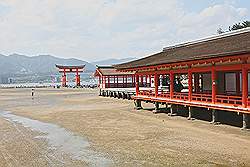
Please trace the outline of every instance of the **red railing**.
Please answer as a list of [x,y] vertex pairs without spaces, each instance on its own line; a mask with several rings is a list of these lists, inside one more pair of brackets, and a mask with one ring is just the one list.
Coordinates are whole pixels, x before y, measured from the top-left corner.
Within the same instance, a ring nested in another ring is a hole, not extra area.
[[221,95],[216,95],[216,103],[221,103],[235,105],[237,106],[242,105],[242,98],[241,96],[237,96]]
[[[229,95],[216,95],[216,97],[215,102],[218,104],[223,104],[235,106],[241,106],[242,104],[242,98],[241,96]],[[212,95],[207,93],[192,93],[191,101],[200,102],[212,103]],[[173,100],[176,99],[180,100],[187,101],[189,100],[188,93],[189,92],[174,92],[173,96]],[[155,91],[153,90],[140,90],[139,95],[151,97],[155,97]],[[157,98],[158,97],[163,98],[170,99],[170,95],[169,91],[165,90],[159,90]],[[248,105],[250,108],[250,98],[248,98]]]
[[166,98],[170,98],[170,94],[169,91],[165,90],[160,90],[158,93],[158,97]]
[[155,91],[153,90],[140,90],[139,93],[139,95],[146,96],[154,97],[155,95]]
[[190,98],[194,101],[208,102],[212,102],[212,95],[210,94],[194,93],[192,93],[192,98]]
[[177,99],[187,101],[188,99],[188,93],[184,92],[186,93],[182,92],[174,92],[173,97],[175,99]]
[[110,84],[107,83],[105,84],[106,88],[130,88],[135,86],[131,83],[124,84],[122,83],[108,83]]

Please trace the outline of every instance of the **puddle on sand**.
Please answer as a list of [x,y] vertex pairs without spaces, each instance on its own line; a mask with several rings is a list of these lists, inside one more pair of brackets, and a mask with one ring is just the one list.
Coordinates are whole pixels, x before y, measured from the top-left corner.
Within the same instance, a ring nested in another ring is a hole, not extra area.
[[39,132],[43,133],[44,135],[37,136],[36,138],[44,138],[47,140],[50,147],[57,152],[69,154],[72,159],[78,160],[82,160],[87,163],[91,166],[108,166],[112,164],[112,161],[106,158],[101,154],[96,152],[89,149],[90,144],[89,143],[85,138],[78,136],[77,136],[63,128],[59,126],[54,124],[46,123],[36,120],[19,116],[12,114],[9,112],[0,112],[0,116],[13,123],[19,123],[23,125],[23,126]]

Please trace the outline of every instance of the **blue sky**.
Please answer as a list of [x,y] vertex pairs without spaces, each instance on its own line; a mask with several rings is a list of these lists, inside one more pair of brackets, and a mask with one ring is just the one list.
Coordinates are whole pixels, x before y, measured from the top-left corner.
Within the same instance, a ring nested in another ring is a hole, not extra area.
[[79,58],[84,60],[93,61],[110,58],[143,57],[161,51],[163,47],[186,41],[193,40],[216,34],[216,30],[220,27],[227,29],[228,26],[243,20],[250,20],[250,1],[246,0],[151,0],[49,0],[0,0],[0,53],[7,55],[14,53],[25,54],[31,56],[43,54],[49,54],[66,58],[72,57]]

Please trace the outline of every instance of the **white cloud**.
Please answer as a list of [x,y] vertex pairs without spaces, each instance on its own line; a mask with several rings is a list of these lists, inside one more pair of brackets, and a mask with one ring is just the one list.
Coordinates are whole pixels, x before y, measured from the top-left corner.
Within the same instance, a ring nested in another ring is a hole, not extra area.
[[198,38],[216,33],[216,29],[220,27],[225,27],[241,20],[245,17],[250,15],[248,9],[235,7],[232,3],[215,4],[204,9],[200,12],[195,12],[189,13],[181,3],[177,0],[159,0],[155,1],[151,0],[73,0],[42,0],[0,0],[0,7],[8,8],[2,17],[0,11],[0,52],[5,53],[10,53],[17,52],[25,54],[52,54],[63,57],[77,57],[83,59],[90,60],[103,59],[111,57],[140,57],[160,50],[166,45],[191,39]]

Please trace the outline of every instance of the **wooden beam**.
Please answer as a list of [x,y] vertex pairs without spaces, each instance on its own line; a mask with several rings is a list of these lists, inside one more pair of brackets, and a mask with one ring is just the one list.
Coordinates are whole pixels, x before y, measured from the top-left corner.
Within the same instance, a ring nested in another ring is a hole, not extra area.
[[217,83],[216,78],[216,71],[213,65],[211,72],[212,82],[212,103],[215,103],[216,101],[216,87]]
[[191,68],[188,72],[188,98],[190,102],[192,99],[192,94],[193,86],[192,88],[193,83],[192,85],[193,76],[192,78],[192,73]]
[[174,73],[171,72],[170,75],[170,99],[173,99],[174,91]]
[[155,97],[158,97],[158,92],[159,80],[159,76],[156,72],[154,76],[155,90]]
[[244,63],[242,66],[242,104],[244,108],[247,108],[248,104],[247,105],[248,101],[248,70],[246,66],[245,65]]
[[136,96],[140,95],[139,94],[139,75],[137,75],[135,76],[136,80]]
[[136,71],[152,69],[158,69],[160,71],[161,68],[163,68],[178,67],[184,67],[188,65],[192,65],[191,66],[199,64],[213,64],[218,63],[229,62],[236,61],[242,59],[248,59],[249,56],[250,58],[250,54],[238,54],[236,55],[228,56],[213,58],[208,59],[194,60],[179,62],[171,63],[167,64],[155,65],[139,67],[135,68],[131,68],[120,70],[121,71],[127,72],[130,71]]

